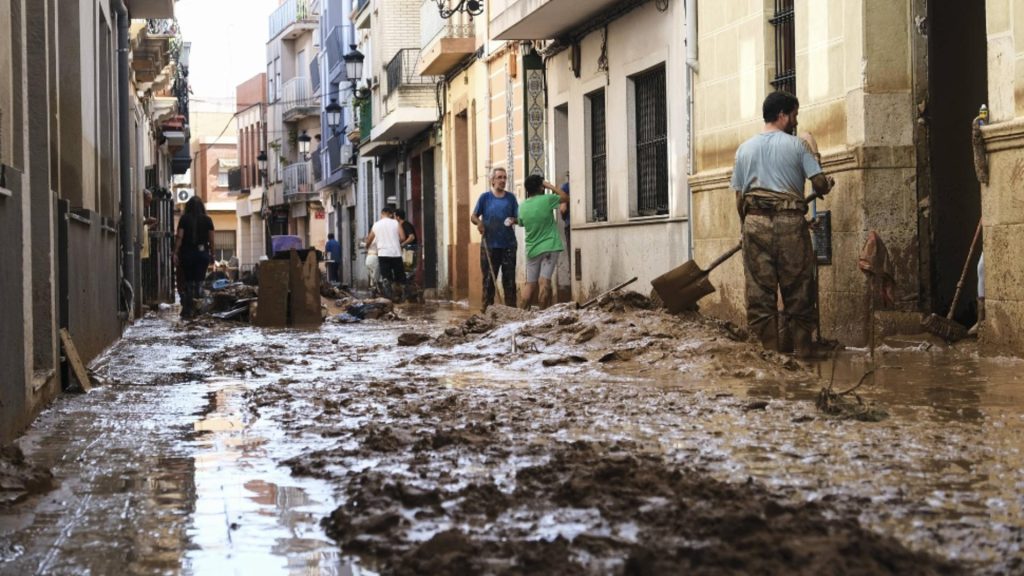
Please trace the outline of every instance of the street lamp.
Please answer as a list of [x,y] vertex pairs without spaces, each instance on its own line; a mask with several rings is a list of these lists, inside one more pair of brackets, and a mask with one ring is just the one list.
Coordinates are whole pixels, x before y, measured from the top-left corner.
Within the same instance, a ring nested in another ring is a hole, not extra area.
[[297,139],[299,148],[299,151],[303,158],[303,160],[308,160],[309,146],[311,141],[311,137],[307,133],[304,129]]
[[327,115],[327,122],[332,134],[335,134],[342,121],[342,108],[338,103],[336,98],[332,98],[330,103],[324,108]]
[[[482,14],[483,10],[483,0],[432,0],[438,7],[441,18],[446,19],[459,12],[464,12],[472,16],[476,16]],[[448,6],[450,2],[455,5],[451,7]]]
[[358,51],[355,44],[351,44],[349,52],[344,55],[343,59],[345,63],[346,74],[348,79],[355,84],[362,76],[363,63],[365,58],[362,53]]
[[258,170],[260,178],[260,183],[265,183],[267,174],[267,156],[265,150],[261,150],[256,158],[258,166]]

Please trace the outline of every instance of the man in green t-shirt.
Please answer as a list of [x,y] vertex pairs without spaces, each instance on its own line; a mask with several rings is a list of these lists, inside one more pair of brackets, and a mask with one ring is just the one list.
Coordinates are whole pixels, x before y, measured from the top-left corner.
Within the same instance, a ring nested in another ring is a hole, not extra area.
[[[542,175],[530,175],[524,182],[527,198],[520,206],[518,222],[525,227],[525,237],[527,264],[526,283],[523,292],[522,307],[526,310],[530,307],[539,282],[539,305],[545,309],[551,302],[551,287],[550,280],[557,265],[558,257],[563,247],[554,210],[561,204],[568,204],[569,195],[543,179]],[[551,190],[555,194],[544,194],[544,189]]]

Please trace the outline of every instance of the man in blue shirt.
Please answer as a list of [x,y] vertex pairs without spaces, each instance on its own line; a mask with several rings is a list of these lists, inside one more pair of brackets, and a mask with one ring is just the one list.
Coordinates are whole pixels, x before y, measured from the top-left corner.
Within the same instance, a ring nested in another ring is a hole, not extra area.
[[506,191],[507,173],[505,169],[498,167],[491,172],[491,190],[483,193],[479,198],[473,211],[471,220],[483,237],[481,243],[481,266],[483,274],[484,300],[483,310],[494,303],[496,289],[492,276],[497,276],[500,270],[505,305],[512,307],[517,306],[516,283],[516,256],[517,242],[513,227],[518,221],[518,203],[514,195]]
[[327,260],[326,264],[328,273],[329,282],[336,283],[339,281],[339,270],[341,258],[341,245],[335,238],[334,233],[329,233],[325,248],[325,252],[327,256]]
[[[835,183],[822,172],[819,161],[804,140],[793,135],[798,124],[799,102],[794,95],[781,91],[768,94],[763,104],[764,130],[746,141],[737,150],[731,185],[736,192],[741,225],[746,288],[747,318],[752,332],[757,335],[766,349],[786,352],[779,336],[780,329],[789,329],[797,357],[808,358],[817,356],[811,334],[817,323],[816,290],[814,271],[816,264],[805,214],[807,206],[803,191],[805,181],[810,180],[815,191],[825,196]],[[782,295],[783,309],[781,315],[777,304],[777,293]],[[788,317],[789,326],[779,326],[782,314]]]

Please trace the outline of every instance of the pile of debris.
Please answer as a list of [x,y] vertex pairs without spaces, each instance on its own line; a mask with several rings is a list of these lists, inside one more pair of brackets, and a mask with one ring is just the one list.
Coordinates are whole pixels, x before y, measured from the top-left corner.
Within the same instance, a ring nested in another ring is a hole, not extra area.
[[51,472],[28,463],[19,447],[13,445],[0,446],[0,506],[12,504],[21,500],[31,495],[48,491],[54,487],[54,480]]
[[763,350],[758,343],[749,341],[748,333],[732,323],[704,317],[695,312],[671,314],[658,307],[647,297],[634,291],[605,296],[593,307],[581,309],[571,303],[558,304],[542,311],[533,312],[497,305],[458,324],[449,327],[432,341],[433,346],[450,350],[456,355],[483,349],[534,357],[537,363],[546,366],[594,363],[610,368],[617,365],[641,372],[658,370],[684,372],[692,376],[722,379],[808,379],[811,374],[804,366],[789,356]]

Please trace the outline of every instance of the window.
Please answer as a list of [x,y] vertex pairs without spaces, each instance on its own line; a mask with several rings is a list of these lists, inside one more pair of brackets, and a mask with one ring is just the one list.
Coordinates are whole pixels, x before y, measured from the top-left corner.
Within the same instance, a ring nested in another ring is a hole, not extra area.
[[236,254],[236,232],[231,230],[225,231],[220,231],[214,230],[214,253],[213,255],[216,260],[228,260]]
[[631,211],[632,215],[641,217],[668,214],[667,120],[665,69],[663,65],[631,77],[633,88],[633,129],[635,161],[635,210]]
[[276,88],[276,92],[273,97],[274,101],[281,99],[283,96],[283,91],[281,65],[281,59],[279,57],[274,59],[274,83]]
[[218,188],[226,188],[230,186],[228,168],[221,167],[218,172],[217,185]]
[[272,101],[276,99],[274,97],[275,93],[275,79],[273,66],[272,62],[267,65],[267,97]]
[[607,221],[607,150],[605,94],[603,89],[591,93],[586,96],[586,109],[588,125],[588,154],[590,161],[588,179],[590,207],[589,221]]
[[776,90],[783,90],[796,95],[796,86],[794,6],[794,0],[775,0],[775,12],[770,21],[775,30],[775,78],[770,82]]

